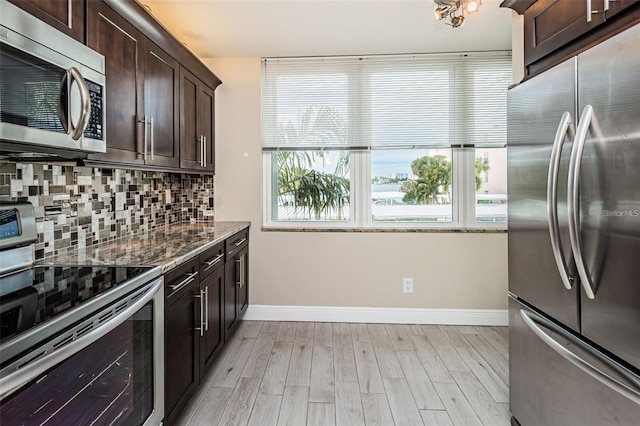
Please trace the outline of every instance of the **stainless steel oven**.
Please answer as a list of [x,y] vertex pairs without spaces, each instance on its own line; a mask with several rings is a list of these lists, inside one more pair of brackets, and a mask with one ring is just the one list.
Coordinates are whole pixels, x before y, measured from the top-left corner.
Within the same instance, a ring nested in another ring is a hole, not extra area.
[[22,10],[5,0],[0,0],[0,110],[0,150],[5,151],[18,149],[35,152],[57,150],[71,156],[89,152],[106,152],[105,119],[105,68],[103,56]]
[[[0,278],[0,424],[47,425],[159,425],[164,417],[164,309],[163,282],[160,267],[70,266],[31,266],[1,273]],[[0,205],[4,220],[0,227],[0,235],[10,235],[6,239],[25,236],[29,231],[20,221],[30,215],[28,205],[22,204],[18,215],[16,205]]]

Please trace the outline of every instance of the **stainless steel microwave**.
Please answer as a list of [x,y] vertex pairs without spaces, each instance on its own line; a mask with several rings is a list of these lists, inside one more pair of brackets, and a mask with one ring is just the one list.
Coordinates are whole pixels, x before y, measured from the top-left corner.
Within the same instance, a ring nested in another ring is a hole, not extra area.
[[0,151],[9,146],[16,146],[25,151],[36,152],[54,152],[61,156],[76,157],[79,153],[106,152],[106,138],[105,65],[103,56],[10,3],[4,0],[0,0]]

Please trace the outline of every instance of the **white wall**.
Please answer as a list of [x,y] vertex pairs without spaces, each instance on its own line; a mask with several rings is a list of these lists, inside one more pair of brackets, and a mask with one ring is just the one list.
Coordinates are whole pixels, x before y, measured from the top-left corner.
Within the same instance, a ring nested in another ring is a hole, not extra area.
[[513,82],[516,83],[521,81],[524,77],[524,27],[523,16],[516,13],[517,12],[512,11],[512,53],[513,75]]
[[[422,233],[272,232],[261,230],[262,172],[260,129],[260,58],[216,58],[203,60],[224,83],[216,89],[216,155],[215,210],[216,220],[250,220],[252,224],[250,238],[250,304],[255,305],[291,305],[347,307],[479,309],[507,309],[507,236],[503,233]],[[402,294],[402,277],[414,277],[414,294]]]

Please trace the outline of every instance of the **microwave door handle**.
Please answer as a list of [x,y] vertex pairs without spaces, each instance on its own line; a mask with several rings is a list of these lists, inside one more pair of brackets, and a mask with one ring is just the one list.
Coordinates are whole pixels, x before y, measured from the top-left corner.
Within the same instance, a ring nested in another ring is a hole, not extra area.
[[0,378],[0,399],[3,399],[29,382],[53,367],[69,358],[80,351],[109,333],[124,322],[154,298],[156,294],[163,286],[164,282],[161,278],[147,286],[143,291],[145,291],[144,295],[102,325],[54,351],[37,359],[21,368],[4,377]]
[[569,291],[572,287],[572,282],[575,278],[570,275],[568,265],[572,262],[571,258],[567,263],[564,254],[559,230],[558,209],[557,203],[558,181],[562,148],[572,123],[570,112],[564,112],[561,119],[553,142],[549,165],[547,188],[547,205],[548,221],[551,244],[557,268],[560,274],[564,287]]
[[69,128],[68,132],[74,140],[78,140],[83,134],[88,124],[91,106],[89,89],[84,79],[78,69],[73,67],[67,71],[70,77],[69,84],[69,91],[74,80],[77,84],[80,91],[81,113],[76,126],[72,121],[69,117]]
[[60,85],[58,97],[58,116],[65,133],[69,134],[69,109],[68,105],[69,93],[69,71],[66,71],[63,76]]

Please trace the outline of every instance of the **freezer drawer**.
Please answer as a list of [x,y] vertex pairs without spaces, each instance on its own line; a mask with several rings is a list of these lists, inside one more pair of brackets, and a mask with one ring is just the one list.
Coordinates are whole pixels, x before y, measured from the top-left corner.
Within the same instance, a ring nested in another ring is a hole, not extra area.
[[[529,426],[622,425],[626,426],[637,425],[640,418],[640,377],[612,362],[592,348],[580,345],[565,331],[552,324],[511,297],[509,303],[510,381],[510,410],[515,419],[523,426]],[[560,354],[564,349],[575,355],[574,364]],[[555,350],[553,341],[559,346]]]

